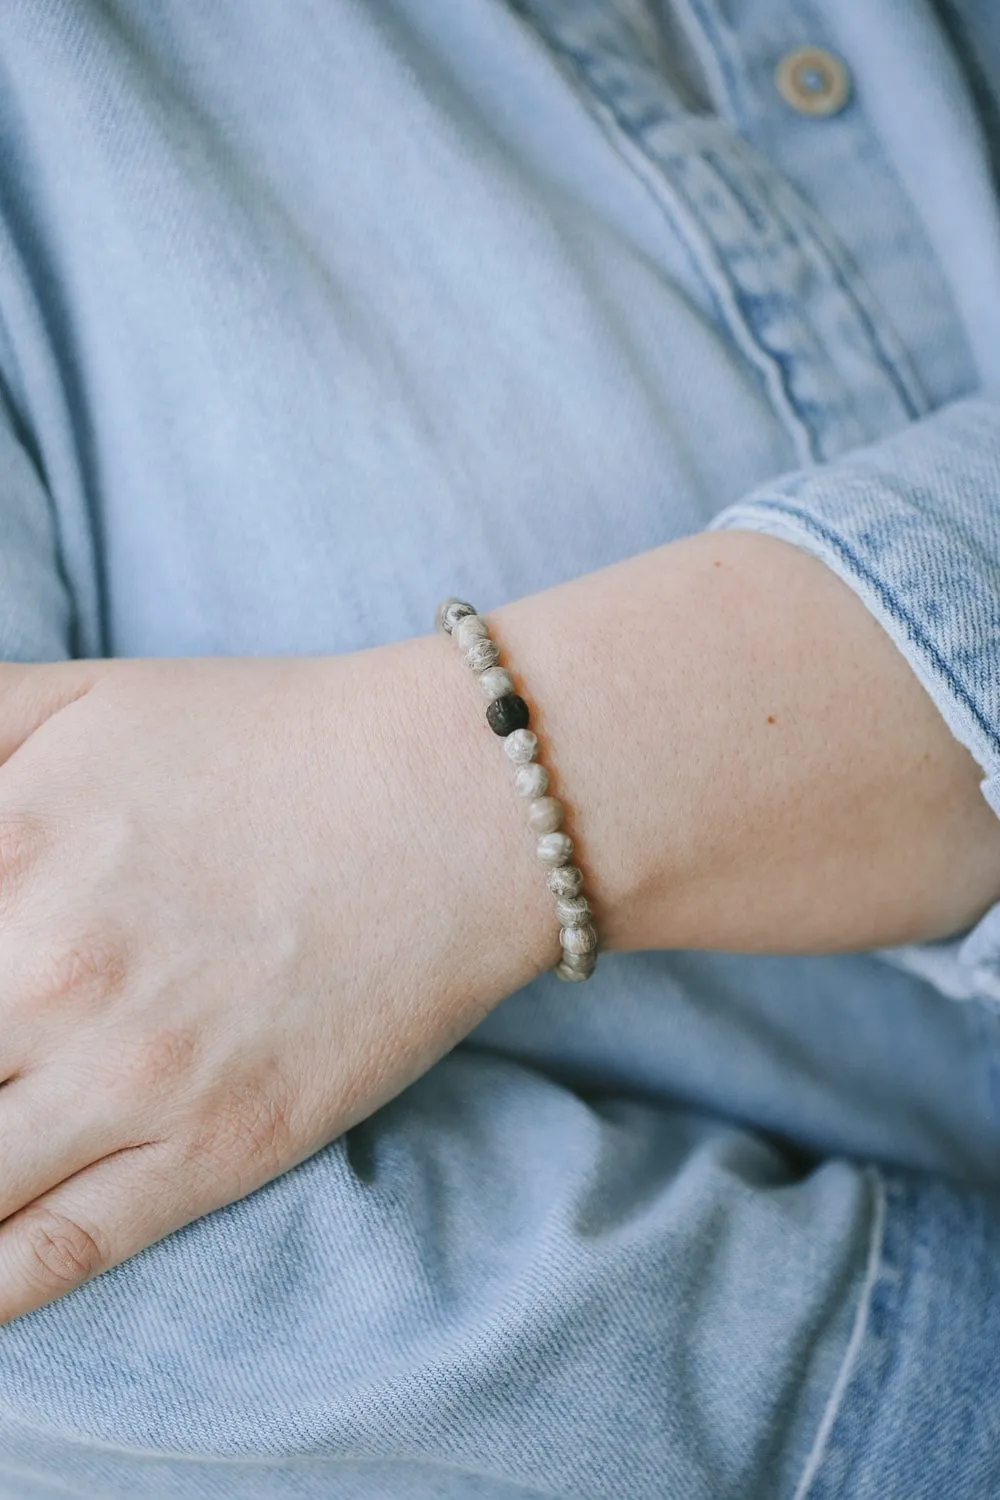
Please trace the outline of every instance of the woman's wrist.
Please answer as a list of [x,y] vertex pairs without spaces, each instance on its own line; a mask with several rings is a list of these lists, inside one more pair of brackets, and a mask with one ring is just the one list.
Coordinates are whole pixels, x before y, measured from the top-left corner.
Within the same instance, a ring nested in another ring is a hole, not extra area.
[[[849,588],[813,558],[772,538],[729,532],[691,538],[486,613],[490,629],[528,702],[554,792],[562,799],[604,950],[691,947],[780,952],[873,947],[943,935],[974,919],[1000,892],[1000,825],[980,796],[976,765],[952,737],[900,654]],[[358,681],[358,713],[374,715],[378,753],[368,770],[376,786],[392,789],[399,880],[423,913],[421,972],[436,988],[443,1022],[459,1036],[504,995],[552,967],[559,957],[558,930],[531,835],[512,795],[510,769],[485,721],[478,685],[447,637],[431,635],[339,661]]]
[[377,800],[393,826],[387,832],[390,849],[381,856],[393,865],[384,882],[371,884],[369,899],[383,909],[372,913],[373,927],[392,919],[393,903],[401,897],[418,919],[416,941],[409,946],[416,972],[407,981],[434,988],[443,1024],[453,1025],[457,1037],[502,998],[554,965],[560,956],[559,933],[531,836],[518,813],[510,783],[510,766],[484,721],[477,683],[448,639],[437,633],[331,661],[334,672],[344,672],[332,696],[337,705],[352,704],[365,728],[367,798],[359,788],[360,807]]
[[506,655],[518,663],[561,786],[578,822],[580,849],[605,949],[696,947],[775,952],[865,948],[940,937],[969,924],[1000,894],[1000,824],[979,793],[979,769],[951,734],[899,651],[853,592],[820,562],[785,541],[732,530],[688,538],[509,605],[490,615],[492,633]]

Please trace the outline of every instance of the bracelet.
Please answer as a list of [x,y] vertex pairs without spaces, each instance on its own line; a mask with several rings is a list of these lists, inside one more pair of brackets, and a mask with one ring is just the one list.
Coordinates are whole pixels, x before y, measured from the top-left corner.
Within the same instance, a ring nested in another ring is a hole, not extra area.
[[587,898],[582,894],[583,876],[579,867],[571,862],[574,841],[559,828],[563,820],[563,806],[557,798],[548,795],[549,776],[545,768],[537,763],[538,739],[529,729],[529,707],[517,692],[511,672],[499,664],[500,650],[489,634],[487,624],[469,603],[451,597],[438,606],[437,627],[454,638],[487,699],[486,720],[493,732],[504,739],[504,751],[515,767],[514,786],[518,795],[528,800],[528,825],[537,838],[536,851],[539,861],[548,869],[547,885],[556,899],[555,913],[560,924],[561,959],[553,971],[564,981],[588,980],[596,967],[598,940]]

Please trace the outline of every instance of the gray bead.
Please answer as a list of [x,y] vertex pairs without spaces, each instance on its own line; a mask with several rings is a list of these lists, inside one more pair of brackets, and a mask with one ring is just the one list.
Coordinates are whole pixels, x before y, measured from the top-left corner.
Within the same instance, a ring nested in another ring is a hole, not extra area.
[[573,850],[573,840],[563,832],[553,832],[542,835],[537,841],[536,850],[537,856],[542,863],[552,867],[566,864],[571,857]]
[[576,954],[563,950],[562,961],[566,968],[576,970],[587,975],[593,972],[597,962],[597,952],[590,952],[583,954]]
[[555,909],[557,918],[561,925],[565,927],[579,926],[589,922],[591,914],[589,902],[585,897],[578,895],[561,897],[557,900]]
[[437,627],[450,635],[460,619],[477,613],[471,604],[453,597],[449,597],[440,603],[437,614]]
[[479,616],[474,614],[464,616],[459,619],[452,633],[459,647],[463,650],[468,650],[475,640],[488,638],[489,630],[487,623]]
[[514,680],[509,671],[498,666],[493,666],[483,671],[479,677],[479,684],[488,700],[493,701],[514,692]]
[[593,972],[593,968],[585,971],[571,968],[563,961],[558,964],[554,971],[557,977],[564,981],[571,982],[585,982]]
[[563,819],[563,806],[555,797],[542,797],[531,802],[528,815],[529,826],[536,835],[550,834],[560,827]]
[[590,923],[580,926],[563,927],[560,932],[560,940],[564,950],[569,953],[578,954],[591,953],[597,950],[597,934],[595,929]]
[[465,660],[468,666],[475,672],[479,673],[495,665],[499,659],[499,648],[496,643],[488,638],[474,640],[465,653]]
[[549,776],[545,768],[535,762],[519,767],[514,776],[514,788],[518,795],[524,797],[532,799],[544,797],[548,789],[549,781]]
[[515,765],[522,765],[535,760],[538,750],[538,743],[536,735],[532,731],[525,729],[520,729],[514,731],[504,739],[504,752]]
[[596,953],[590,953],[583,955],[575,955],[564,951],[562,959],[555,971],[559,978],[573,982],[578,982],[588,979],[593,973],[596,967],[597,957]]
[[556,897],[571,897],[579,895],[582,890],[583,878],[581,870],[575,865],[568,864],[551,870],[547,877],[548,888]]

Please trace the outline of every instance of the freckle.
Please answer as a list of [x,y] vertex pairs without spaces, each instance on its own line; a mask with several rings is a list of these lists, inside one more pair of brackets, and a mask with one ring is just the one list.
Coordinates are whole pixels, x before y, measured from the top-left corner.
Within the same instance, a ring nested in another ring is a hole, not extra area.
[[774,715],[768,715],[767,720],[768,724],[776,724],[776,719]]
[[722,566],[721,562],[719,561],[714,561],[713,566],[717,568]]

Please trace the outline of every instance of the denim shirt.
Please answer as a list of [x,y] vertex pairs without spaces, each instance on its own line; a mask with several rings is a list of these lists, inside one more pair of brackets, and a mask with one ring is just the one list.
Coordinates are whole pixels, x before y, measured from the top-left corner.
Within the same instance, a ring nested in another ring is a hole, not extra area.
[[[6,0],[0,11],[0,652],[5,658],[347,652],[427,631],[440,596],[472,596],[483,610],[708,526],[766,530],[814,553],[845,580],[889,633],[982,773],[983,794],[1000,816],[1000,253],[988,94],[966,66],[970,37],[1000,36],[985,2],[791,0],[424,0],[164,1]],[[937,1367],[987,1379],[997,1297],[932,1282],[959,1252],[916,1193],[847,1159],[872,1158],[996,1185],[1000,1123],[989,1005],[1000,1000],[1000,907],[956,940],[878,954],[795,961],[661,953],[608,957],[572,1015],[547,975],[505,1002],[461,1048],[373,1122],[231,1208],[211,1215],[0,1333],[0,1494],[422,1495],[845,1496],[958,1492],[948,1443],[916,1446],[900,1410],[931,1401],[922,1338],[937,1301]],[[841,56],[852,80],[842,108],[822,119],[789,104],[774,84],[779,59],[808,44]],[[804,1184],[741,1121],[831,1159]],[[1000,1484],[990,1432],[969,1419],[962,1442],[968,1473]],[[670,1107],[655,1148],[630,1147],[629,1120]],[[889,1454],[899,1487],[872,1489],[875,1458]],[[595,1228],[591,1187],[618,1181]],[[910,1274],[900,1246],[936,1246]],[[584,1107],[603,1092],[628,1104]],[[906,1356],[888,1360],[887,1327]]]

